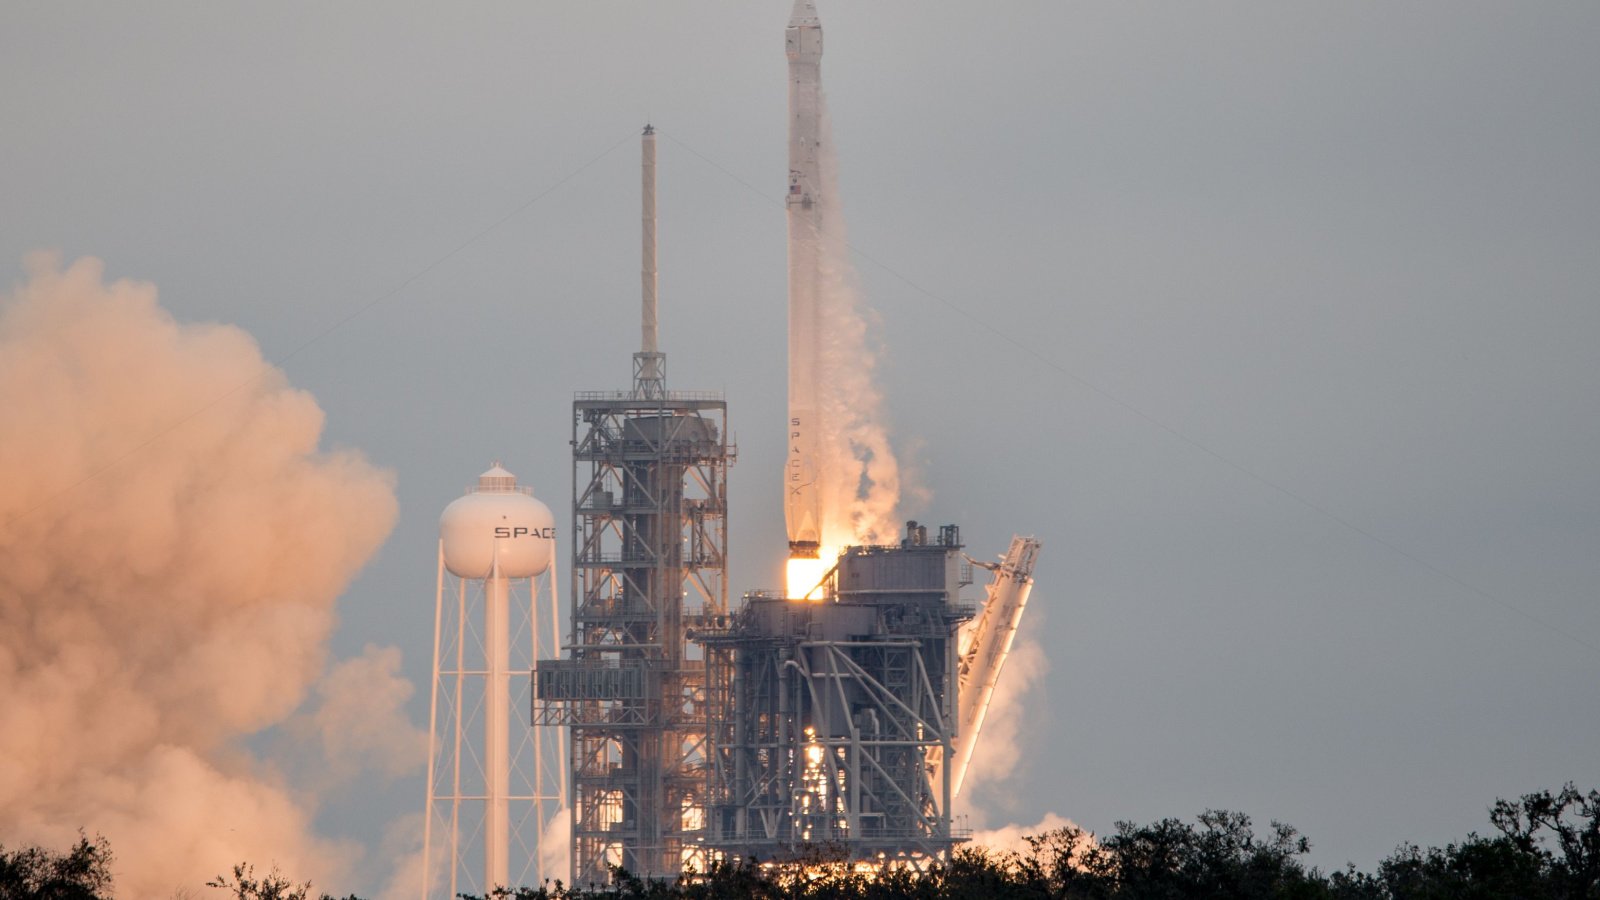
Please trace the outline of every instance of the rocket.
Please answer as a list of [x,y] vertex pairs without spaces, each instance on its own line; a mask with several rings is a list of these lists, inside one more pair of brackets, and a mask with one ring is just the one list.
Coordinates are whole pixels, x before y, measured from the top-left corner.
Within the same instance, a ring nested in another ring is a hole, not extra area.
[[822,31],[813,0],[796,0],[785,34],[789,76],[789,103],[787,216],[789,277],[788,288],[788,455],[785,470],[785,515],[791,558],[817,558],[821,541],[821,465],[819,445],[818,391],[821,324],[820,306],[822,209],[821,183],[818,160],[820,141],[820,62],[822,54]]

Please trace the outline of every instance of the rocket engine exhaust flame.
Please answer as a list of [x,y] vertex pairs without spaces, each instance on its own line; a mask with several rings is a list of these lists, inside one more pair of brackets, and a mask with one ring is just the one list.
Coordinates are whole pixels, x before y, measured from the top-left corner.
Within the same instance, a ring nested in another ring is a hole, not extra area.
[[816,556],[808,558],[791,556],[786,565],[786,596],[790,599],[801,599],[819,601],[823,599],[824,581],[837,564],[841,548],[827,547],[819,550]]
[[[204,881],[244,859],[324,882],[351,878],[360,848],[314,834],[312,795],[358,773],[405,774],[420,764],[425,739],[402,715],[411,686],[398,675],[398,651],[377,649],[323,675],[336,598],[389,532],[397,510],[390,477],[351,451],[319,452],[322,411],[265,362],[253,340],[237,327],[179,324],[160,308],[151,285],[103,281],[101,264],[84,258],[63,269],[53,256],[29,258],[29,277],[0,301],[0,488],[0,681],[8,694],[0,707],[0,829],[8,843],[63,845],[82,827],[103,834],[116,850],[114,873],[119,894],[146,898],[199,890]],[[298,755],[319,747],[302,765],[319,774],[316,791],[292,791],[278,765],[253,757],[241,739],[276,724]],[[81,474],[98,472],[146,439],[112,474],[79,482]],[[218,385],[242,388],[217,402]]]

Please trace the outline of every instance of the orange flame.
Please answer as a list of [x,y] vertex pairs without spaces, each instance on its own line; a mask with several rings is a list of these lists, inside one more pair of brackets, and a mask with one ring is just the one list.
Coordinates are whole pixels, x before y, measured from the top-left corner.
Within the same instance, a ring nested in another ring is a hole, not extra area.
[[839,551],[837,547],[822,547],[816,559],[802,558],[790,558],[787,563],[786,574],[786,596],[790,599],[803,599],[818,602],[824,599],[822,581],[828,572],[836,564]]

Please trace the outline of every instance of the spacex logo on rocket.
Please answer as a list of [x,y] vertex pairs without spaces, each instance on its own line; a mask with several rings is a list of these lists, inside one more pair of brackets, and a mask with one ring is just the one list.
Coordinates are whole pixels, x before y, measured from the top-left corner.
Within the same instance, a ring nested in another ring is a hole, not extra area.
[[801,429],[801,422],[799,418],[791,418],[791,444],[790,461],[788,467],[790,471],[789,480],[793,482],[800,480],[801,458],[800,440],[802,434]]

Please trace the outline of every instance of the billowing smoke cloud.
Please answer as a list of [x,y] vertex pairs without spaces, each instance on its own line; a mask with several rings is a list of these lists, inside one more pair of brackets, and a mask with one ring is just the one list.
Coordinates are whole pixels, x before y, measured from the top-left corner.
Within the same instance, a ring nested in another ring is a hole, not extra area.
[[561,807],[551,818],[547,824],[544,834],[545,841],[537,849],[539,867],[546,878],[566,881],[571,867],[571,811],[570,807]]
[[1025,838],[1064,828],[1078,828],[1076,824],[1070,820],[1054,813],[1047,813],[1039,823],[1029,826],[1014,824],[992,829],[974,831],[970,839],[974,845],[1000,852],[1025,853],[1029,848]]
[[[0,833],[7,843],[67,844],[81,826],[112,841],[119,896],[154,897],[197,891],[203,881],[242,859],[335,887],[360,848],[312,835],[313,803],[240,745],[242,738],[290,717],[323,673],[335,599],[388,533],[397,511],[390,478],[353,452],[319,452],[322,413],[308,394],[291,388],[244,331],[224,325],[180,325],[158,306],[153,286],[123,281],[105,284],[98,261],[83,259],[64,269],[50,256],[29,259],[29,276],[0,307],[0,564]],[[306,719],[336,760],[386,747],[378,732],[397,727],[383,710],[404,701],[392,655],[377,650],[335,671]],[[392,773],[410,765],[414,748],[381,759]],[[351,693],[362,694],[373,704],[351,725]]]
[[[840,198],[837,158],[825,96],[819,93],[820,149],[818,164],[822,195],[835,201],[823,205],[819,239],[822,276],[818,300],[824,327],[818,364],[822,537],[823,546],[893,542],[899,532],[899,507],[904,491],[914,500],[925,500],[920,491],[904,483],[904,472],[890,443],[882,395],[873,378],[877,355],[871,336],[870,310],[862,303],[858,277],[850,256]],[[1021,729],[1026,719],[1025,698],[1049,668],[1042,645],[1020,636],[1013,646],[991,702],[960,799],[971,818],[982,823],[988,816],[989,798],[1007,793],[1006,774],[1016,772],[1022,753]],[[1021,836],[1071,824],[1053,813],[1032,830],[1016,825],[981,834],[991,840],[1021,844]]]
[[[905,494],[913,501],[926,502],[922,492],[905,482],[905,473],[890,443],[882,395],[875,382],[876,349],[871,338],[870,310],[862,303],[859,281],[850,256],[841,204],[836,201],[822,206],[820,253],[823,281],[818,299],[826,325],[819,361],[819,391],[821,438],[823,544],[832,545],[894,542],[899,530],[899,506]],[[1015,772],[1023,750],[1019,734],[1026,717],[1024,699],[1049,668],[1044,650],[1036,641],[1019,636],[1011,651],[987,713],[962,794],[966,806],[981,820],[985,812],[972,798],[997,793],[1007,773]],[[824,197],[839,198],[838,163],[825,96],[820,98],[821,149],[818,162]]]
[[1003,820],[1016,812],[1014,799],[1024,794],[1016,788],[1028,776],[1021,765],[1026,747],[1024,729],[1030,718],[1034,689],[1049,671],[1049,660],[1041,643],[1021,632],[1015,640],[995,690],[957,806],[978,828],[971,837],[974,844],[1000,852],[1025,853],[1029,848],[1024,838],[1067,827],[1077,827],[1075,822],[1050,811],[1035,825],[1011,824],[990,828],[982,827],[988,820]]
[[[384,868],[382,873],[375,872],[367,881],[383,883],[374,900],[412,900],[417,897],[425,874],[423,846],[424,840],[425,815],[420,812],[399,817],[387,828],[376,853],[376,865]],[[429,897],[436,890],[438,878],[434,878],[434,884],[428,886]],[[439,868],[436,864],[432,871],[438,874]]]
[[[338,663],[314,686],[312,706],[289,721],[282,730],[303,751],[297,755],[311,766],[305,777],[297,777],[295,782],[305,788],[325,789],[367,773],[396,778],[418,771],[426,764],[427,734],[405,717],[405,706],[414,691],[413,685],[399,674],[401,660],[399,648],[366,646],[362,656]],[[306,760],[303,750],[315,747],[314,758]]]
[[974,816],[991,811],[1004,814],[1000,801],[1013,795],[1011,782],[1020,777],[1020,763],[1026,748],[1023,731],[1030,718],[1029,709],[1032,690],[1049,670],[1049,662],[1041,643],[1019,630],[996,684],[961,792],[960,798]]
[[[889,440],[881,393],[873,378],[877,352],[870,338],[868,312],[862,303],[858,278],[850,257],[841,205],[836,201],[823,206],[820,243],[821,283],[818,300],[824,330],[818,368],[821,471],[822,543],[828,546],[893,542],[898,532],[897,506],[901,497],[901,470]],[[821,151],[818,162],[823,196],[839,198],[838,165],[825,98],[820,101]]]
[[1040,823],[1031,827],[1013,824],[981,831],[987,821],[1003,821],[1016,813],[1016,799],[1027,795],[1018,789],[1027,776],[1022,759],[1027,748],[1025,728],[1033,717],[1034,689],[1049,671],[1049,660],[1041,643],[1023,633],[1018,633],[993,693],[961,792],[956,801],[957,810],[980,828],[972,837],[975,843],[997,849],[1016,851],[1026,849],[1022,837],[1073,824],[1055,813],[1047,813]]

